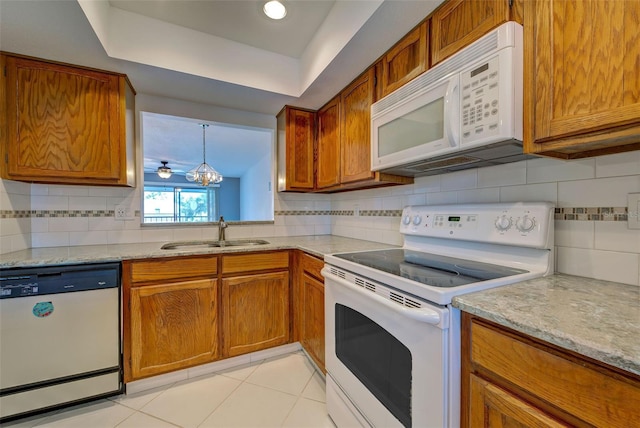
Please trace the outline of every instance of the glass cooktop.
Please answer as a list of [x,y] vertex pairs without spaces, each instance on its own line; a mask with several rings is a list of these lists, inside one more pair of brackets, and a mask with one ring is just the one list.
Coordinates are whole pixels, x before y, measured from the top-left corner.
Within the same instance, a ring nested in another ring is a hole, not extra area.
[[416,251],[400,249],[389,249],[352,253],[334,254],[333,256],[355,263],[409,279],[428,285],[438,287],[453,287],[525,273],[529,272],[525,270],[437,255]]

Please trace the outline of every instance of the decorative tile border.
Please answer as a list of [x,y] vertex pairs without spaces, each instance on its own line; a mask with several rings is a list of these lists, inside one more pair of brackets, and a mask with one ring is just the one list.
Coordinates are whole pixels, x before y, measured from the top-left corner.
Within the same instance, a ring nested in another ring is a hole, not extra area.
[[[574,221],[627,221],[628,214],[627,207],[593,207],[581,208],[577,207],[565,208],[555,208],[555,220]],[[108,210],[0,210],[0,219],[25,218],[61,218],[84,217],[114,217],[114,210]],[[355,210],[282,210],[274,212],[276,216],[316,216],[320,215],[341,216],[355,216]],[[403,210],[360,210],[358,215],[362,217],[401,217]],[[141,214],[139,210],[134,213],[139,218]],[[243,222],[235,222],[239,224]]]
[[[20,210],[16,211],[6,210],[0,210],[0,218],[4,219],[9,218],[62,218],[85,217],[114,217],[115,213],[114,210],[30,210]],[[140,217],[140,211],[136,211],[134,215]]]
[[555,220],[576,221],[627,221],[628,215],[627,207],[589,207],[587,208],[555,208]]

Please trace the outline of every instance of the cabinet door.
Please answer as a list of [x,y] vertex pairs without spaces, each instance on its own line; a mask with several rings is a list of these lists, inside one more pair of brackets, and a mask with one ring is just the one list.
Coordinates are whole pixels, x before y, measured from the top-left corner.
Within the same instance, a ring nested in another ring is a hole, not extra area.
[[277,116],[278,140],[278,191],[297,191],[314,190],[314,149],[315,127],[315,112],[294,108],[286,106]]
[[372,67],[341,92],[341,113],[341,183],[347,183],[372,178],[371,166],[370,131],[370,109],[373,101],[374,87],[374,77],[375,69]]
[[449,0],[432,14],[431,21],[431,41],[432,45],[431,58],[431,67],[473,42],[500,24],[509,20],[509,0]]
[[222,323],[223,329],[224,357],[230,357],[288,343],[290,338],[289,275],[287,272],[251,275],[222,279],[222,300],[223,310]]
[[496,428],[503,427],[524,428],[528,427],[547,428],[557,428],[570,426],[554,419],[543,412],[496,386],[472,374],[470,378],[470,426],[475,428],[488,427]]
[[399,42],[385,54],[382,60],[382,97],[387,95],[427,70],[428,66],[427,48],[429,44],[428,36],[429,32],[428,27],[430,21],[425,21],[409,33]]
[[316,188],[320,189],[338,185],[340,180],[340,97],[336,97],[318,111],[317,118],[318,129],[317,146],[317,183]]
[[[525,3],[525,110],[524,145],[527,152],[567,158],[597,155],[640,148],[640,79],[638,74],[640,65],[640,1],[537,0]],[[607,151],[611,147],[619,148]]]
[[18,180],[80,184],[116,184],[127,185],[127,163],[125,127],[125,78],[118,75],[18,57],[6,56],[6,98],[7,129],[5,145],[7,158],[6,177]]
[[305,273],[302,282],[302,321],[301,342],[304,348],[323,372],[325,371],[325,342],[324,319],[324,283],[312,277]]
[[131,288],[130,293],[131,361],[131,370],[132,380],[175,370],[212,361],[218,357],[217,294],[216,280],[207,279]]

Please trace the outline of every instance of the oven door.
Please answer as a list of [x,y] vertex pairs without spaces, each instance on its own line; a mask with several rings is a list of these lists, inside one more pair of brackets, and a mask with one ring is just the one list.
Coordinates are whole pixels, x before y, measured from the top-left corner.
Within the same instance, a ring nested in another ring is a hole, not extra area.
[[327,407],[330,416],[339,427],[355,426],[394,427],[443,427],[447,426],[448,371],[448,338],[449,310],[445,307],[435,306],[399,291],[327,265],[322,272],[325,277],[325,316],[327,387]]

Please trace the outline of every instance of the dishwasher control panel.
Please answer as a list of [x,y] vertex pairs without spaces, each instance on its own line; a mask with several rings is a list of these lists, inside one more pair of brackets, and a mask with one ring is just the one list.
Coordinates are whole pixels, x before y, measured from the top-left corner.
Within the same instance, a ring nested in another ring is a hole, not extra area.
[[9,276],[2,275],[0,278],[0,297],[4,298],[37,295],[39,290],[37,279],[37,275],[7,275]]
[[54,266],[34,268],[14,269],[0,269],[0,299],[62,293],[120,287],[120,263],[99,264],[64,266]]

